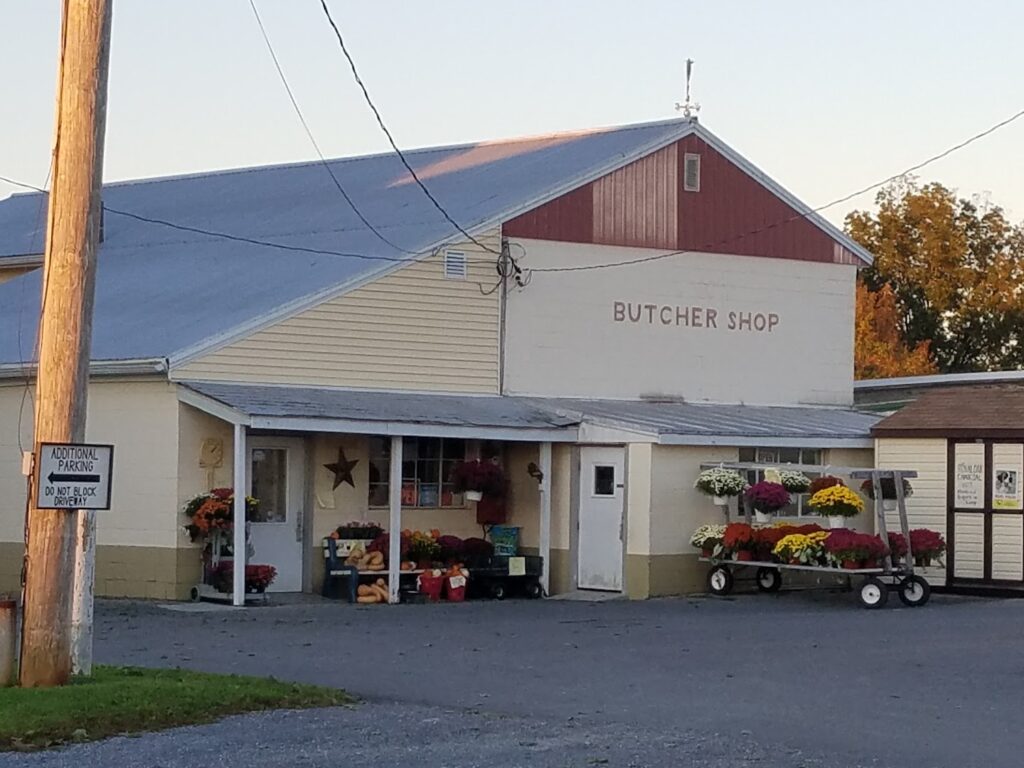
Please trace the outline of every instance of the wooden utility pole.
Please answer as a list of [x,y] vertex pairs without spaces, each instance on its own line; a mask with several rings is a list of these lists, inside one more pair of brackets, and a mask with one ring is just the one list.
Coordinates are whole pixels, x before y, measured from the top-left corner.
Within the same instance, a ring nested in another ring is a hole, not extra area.
[[[102,165],[112,0],[64,0],[57,102],[56,131],[42,288],[34,441],[38,461],[40,442],[84,442],[96,257],[100,225]],[[23,687],[64,685],[72,670],[70,626],[77,515],[88,514],[71,510],[40,510],[37,505],[35,482],[30,483],[20,681]]]

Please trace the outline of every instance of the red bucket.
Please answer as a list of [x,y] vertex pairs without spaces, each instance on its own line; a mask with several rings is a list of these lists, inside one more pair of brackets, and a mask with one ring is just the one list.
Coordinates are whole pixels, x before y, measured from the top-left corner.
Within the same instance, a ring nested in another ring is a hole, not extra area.
[[446,599],[451,602],[461,602],[465,601],[467,579],[463,576],[452,576],[444,579],[445,587]]
[[440,600],[442,590],[445,580],[443,577],[437,577],[427,574],[420,574],[418,578],[418,583],[419,591],[427,597],[431,602],[436,602]]

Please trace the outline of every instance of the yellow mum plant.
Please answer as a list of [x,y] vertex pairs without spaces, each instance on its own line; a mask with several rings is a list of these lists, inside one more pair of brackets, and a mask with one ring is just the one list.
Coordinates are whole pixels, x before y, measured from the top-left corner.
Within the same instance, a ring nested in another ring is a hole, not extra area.
[[813,495],[807,504],[822,516],[837,517],[851,517],[863,511],[864,507],[863,501],[857,493],[848,487],[841,485],[835,485],[820,490]]
[[824,542],[830,533],[826,531],[819,531],[808,534],[789,534],[778,541],[773,550],[773,554],[783,562],[791,562],[796,561],[802,564],[816,565],[821,563],[824,557]]

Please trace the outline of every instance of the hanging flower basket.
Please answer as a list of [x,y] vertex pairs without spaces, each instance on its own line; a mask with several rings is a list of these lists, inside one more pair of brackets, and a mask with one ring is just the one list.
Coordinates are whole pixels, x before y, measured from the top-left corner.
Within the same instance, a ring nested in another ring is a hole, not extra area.
[[737,496],[742,493],[748,484],[739,473],[734,470],[719,467],[705,470],[700,473],[693,486],[700,492],[713,497],[715,505],[725,506],[728,502],[728,497]]
[[462,493],[468,501],[480,502],[484,496],[496,499],[505,498],[507,485],[504,472],[500,465],[488,460],[477,459],[458,462],[454,465],[449,478],[455,493]]

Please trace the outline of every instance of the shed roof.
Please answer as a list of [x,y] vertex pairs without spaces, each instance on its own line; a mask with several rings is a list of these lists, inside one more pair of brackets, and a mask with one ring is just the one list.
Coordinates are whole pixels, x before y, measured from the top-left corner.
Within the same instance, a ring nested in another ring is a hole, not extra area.
[[[366,218],[397,248],[384,242],[369,230],[340,196],[325,168],[318,161],[108,184],[104,186],[104,240],[100,247],[93,336],[93,360],[174,359],[231,333],[270,318],[282,317],[461,237],[424,196],[393,153],[328,161],[332,169]],[[625,165],[693,132],[741,162],[748,171],[801,210],[808,210],[694,121],[671,120],[606,129],[408,151],[407,159],[452,217],[471,232],[483,231]],[[39,304],[39,274],[33,273],[0,284],[0,366],[20,365],[31,356]],[[0,264],[41,252],[46,219],[40,194],[22,194],[0,201]],[[174,229],[156,220],[184,226],[321,252],[297,252]],[[808,213],[809,220],[869,260],[865,251],[817,215]],[[149,221],[113,212],[122,211]]]
[[1024,388],[1011,385],[990,385],[986,386],[961,386],[926,391],[917,399],[893,414],[879,421],[871,431],[875,437],[948,437],[991,438],[1024,436]]

